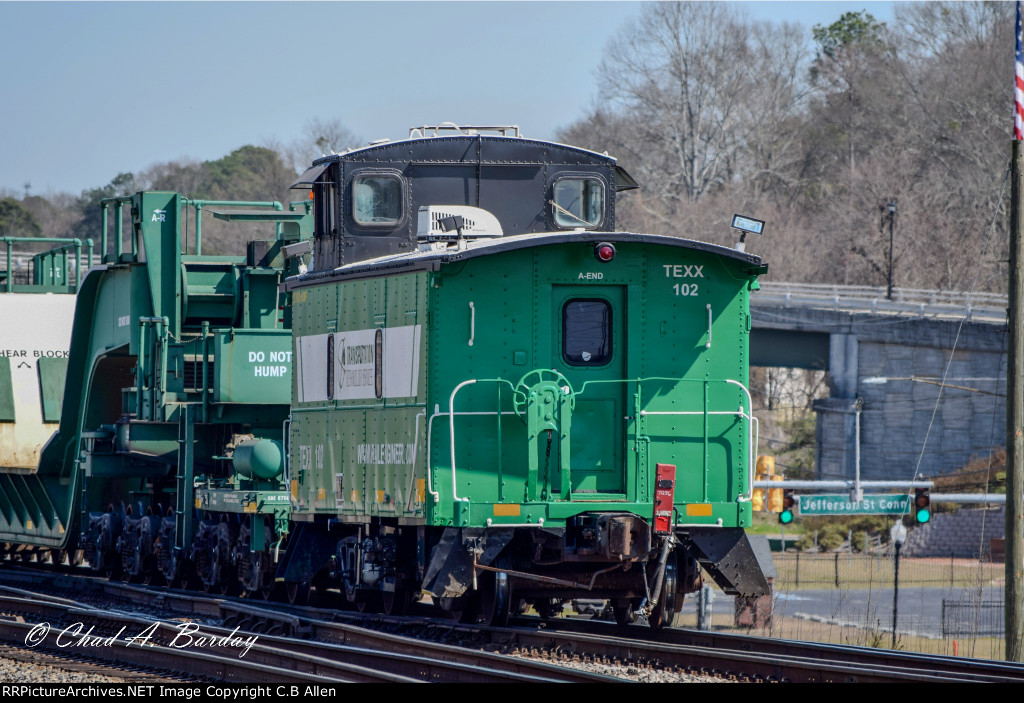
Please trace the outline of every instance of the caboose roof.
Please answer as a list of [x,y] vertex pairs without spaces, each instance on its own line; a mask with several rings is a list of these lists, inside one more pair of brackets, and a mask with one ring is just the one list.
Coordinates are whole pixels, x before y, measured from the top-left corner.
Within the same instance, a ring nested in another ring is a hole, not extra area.
[[572,232],[536,233],[467,241],[465,249],[445,248],[395,254],[345,265],[329,271],[319,271],[289,278],[282,284],[286,291],[309,285],[321,284],[326,282],[364,278],[426,270],[438,270],[441,265],[519,249],[575,242],[632,242],[664,245],[706,252],[748,264],[753,267],[767,269],[760,257],[716,244],[669,236],[620,232]]
[[[434,144],[440,151],[436,156],[444,154],[443,158],[472,163],[478,160],[482,163],[506,164],[517,163],[539,163],[551,161],[549,156],[541,157],[545,150],[556,150],[575,162],[608,163],[614,168],[616,190],[621,191],[639,188],[639,184],[619,165],[614,157],[578,147],[542,140],[481,134],[443,136],[428,136],[374,143],[336,154],[326,155],[314,160],[309,167],[290,188],[308,188],[332,162],[395,162],[408,161],[412,156],[410,147],[426,144]],[[474,141],[486,146],[486,153],[467,155],[466,146]]]
[[340,153],[327,155],[313,161],[314,165],[333,161],[350,160],[363,160],[374,152],[404,151],[407,146],[428,142],[456,144],[470,142],[481,141],[495,145],[507,144],[512,145],[523,145],[528,144],[554,147],[592,157],[596,160],[616,162],[614,157],[578,147],[545,140],[533,139],[522,137],[512,137],[482,134],[461,134],[457,135],[415,137],[404,139],[376,142],[360,147],[355,147]]

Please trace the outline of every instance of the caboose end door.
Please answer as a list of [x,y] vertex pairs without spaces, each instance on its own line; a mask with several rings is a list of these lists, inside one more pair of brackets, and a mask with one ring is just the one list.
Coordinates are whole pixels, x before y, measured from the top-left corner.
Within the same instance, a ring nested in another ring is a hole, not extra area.
[[576,396],[572,412],[570,454],[571,492],[574,500],[624,500],[626,492],[625,449],[626,425],[626,348],[625,317],[626,291],[624,286],[602,285],[553,285],[552,290],[552,332],[554,368],[568,379]]

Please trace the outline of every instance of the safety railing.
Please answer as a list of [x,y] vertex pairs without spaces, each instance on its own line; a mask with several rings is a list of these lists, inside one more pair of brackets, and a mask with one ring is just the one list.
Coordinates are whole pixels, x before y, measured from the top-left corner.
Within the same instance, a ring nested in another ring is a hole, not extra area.
[[[708,417],[730,416],[746,422],[746,489],[735,498],[741,502],[750,501],[752,497],[759,426],[757,418],[753,416],[750,392],[744,384],[732,379],[683,379],[667,377],[644,377],[646,378],[597,380],[585,382],[579,391],[568,390],[574,396],[583,395],[588,387],[603,384],[636,384],[634,414],[638,420],[635,439],[647,436],[647,429],[643,420],[655,416],[703,416],[703,500],[707,502],[709,490],[710,462],[708,449],[710,436]],[[469,498],[459,496],[456,457],[457,442],[454,418],[472,416],[494,416],[497,420],[496,437],[499,450],[496,467],[499,500],[503,500],[502,430],[500,417],[517,414],[513,411],[501,411],[501,388],[508,386],[510,400],[516,386],[504,378],[491,379],[468,379],[456,385],[449,396],[449,410],[443,413],[437,405],[427,423],[427,489],[436,503],[440,502],[440,492],[434,489],[433,475],[436,468],[432,463],[433,431],[434,420],[443,417],[448,418],[449,467],[453,502],[469,502]],[[647,410],[643,398],[643,384],[675,383],[702,384],[704,409],[698,410]],[[494,383],[497,388],[497,411],[455,411],[456,397],[464,388],[481,383]],[[709,410],[710,398],[709,388],[713,384],[723,384],[738,388],[742,393],[740,405],[737,410]]]
[[1006,295],[986,292],[972,292],[903,288],[893,288],[892,299],[887,298],[886,287],[847,286],[830,284],[811,284],[761,281],[759,290],[751,295],[751,305],[781,305],[785,307],[807,307],[833,310],[922,317],[955,317],[968,319],[1005,320],[1007,303]]
[[[201,237],[202,227],[202,211],[204,207],[248,207],[272,209],[276,211],[284,211],[281,203],[277,201],[225,201],[205,200],[182,198],[182,204],[187,207],[191,206],[195,211],[195,229],[194,252],[197,256],[202,254],[202,241]],[[281,234],[281,224],[277,223],[276,235],[279,240]],[[187,242],[184,243],[187,250]]]
[[[89,239],[82,240],[77,238],[39,238],[6,236],[0,238],[6,248],[6,273],[3,284],[3,292],[16,292],[16,285],[20,292],[47,291],[59,291],[76,292],[85,272],[93,262],[93,241]],[[16,270],[14,244],[58,245],[44,252],[33,254],[19,254],[22,266],[31,255],[31,281],[24,284],[15,284]],[[74,266],[69,266],[69,257],[73,254],[74,258]],[[83,259],[83,248],[86,252]]]
[[[433,478],[434,468],[431,461],[432,435],[434,421],[439,417],[449,417],[449,439],[452,500],[456,502],[469,502],[468,498],[458,496],[457,487],[457,474],[455,456],[456,441],[453,417],[464,416],[497,416],[497,439],[499,448],[497,468],[499,492],[499,499],[502,495],[501,490],[503,469],[500,449],[502,433],[500,417],[504,415],[515,415],[514,411],[501,411],[501,385],[508,385],[510,389],[509,398],[511,398],[515,387],[510,381],[500,379],[470,379],[457,384],[450,395],[448,412],[441,412],[437,406],[428,420],[427,427],[427,488],[437,504],[440,500],[440,493],[433,488]],[[456,394],[465,387],[479,383],[496,383],[498,388],[497,403],[498,411],[471,411],[457,412],[453,411]]]
[[[752,400],[748,389],[741,382],[731,379],[683,379],[668,377],[648,377],[637,379],[587,381],[577,394],[582,394],[589,385],[613,383],[635,383],[637,387],[635,413],[638,418],[645,418],[651,416],[703,416],[703,499],[707,501],[710,470],[709,461],[709,433],[708,418],[714,416],[731,416],[747,421],[747,472],[746,491],[736,497],[738,501],[749,501],[752,497],[755,463],[755,449],[757,445],[759,427],[757,419],[752,413]],[[704,409],[689,411],[653,411],[645,409],[643,401],[643,383],[666,383],[702,384]],[[738,387],[742,392],[747,405],[744,409],[742,402],[737,410],[733,411],[724,410],[716,411],[709,410],[711,384],[725,384]],[[640,424],[636,434],[646,436],[646,428]]]
[[[126,206],[130,210],[133,196],[120,196],[101,200],[101,236],[100,253],[104,261],[108,261],[108,223],[109,219],[108,210],[111,206],[116,206],[115,212],[115,235],[114,239],[115,249],[113,261],[120,261],[123,252],[124,226],[124,210]],[[136,245],[135,236],[130,236],[133,259],[136,252]]]
[[[696,411],[650,411],[641,409],[637,412],[640,417],[657,416],[693,416],[700,415],[704,416],[703,459],[703,501],[707,502],[709,489],[708,482],[710,473],[708,447],[708,416],[731,416],[747,421],[747,472],[746,491],[737,497],[737,501],[750,501],[752,497],[755,466],[755,451],[759,437],[759,424],[757,418],[752,415],[752,400],[748,389],[740,382],[730,379],[715,381],[700,379],[678,379],[679,382],[694,383],[701,383],[704,389],[705,409]],[[742,390],[747,403],[745,410],[742,403],[737,411],[707,411],[709,383],[723,383],[735,386]]]
[[[109,256],[109,241],[111,233],[109,229],[109,209],[114,208],[114,244],[113,261],[121,261],[122,255],[126,253],[124,243],[125,230],[124,225],[124,209],[128,209],[130,214],[133,196],[128,195],[101,200],[101,237],[100,252],[103,257]],[[195,217],[193,254],[202,255],[202,217],[203,209],[209,207],[248,207],[284,211],[283,205],[277,201],[227,201],[192,199],[181,197],[181,204],[183,208],[193,207]],[[130,251],[133,260],[137,254],[136,238],[133,233],[130,237]],[[187,232],[182,238],[182,245],[188,254]],[[277,238],[281,236],[281,224],[277,224]],[[290,209],[294,210],[299,203],[292,203]]]

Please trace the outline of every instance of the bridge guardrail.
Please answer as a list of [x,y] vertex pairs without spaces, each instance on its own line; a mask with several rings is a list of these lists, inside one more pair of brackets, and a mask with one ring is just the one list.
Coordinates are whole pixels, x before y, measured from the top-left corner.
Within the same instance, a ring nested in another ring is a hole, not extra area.
[[965,292],[902,288],[894,288],[892,300],[886,299],[886,287],[876,287],[776,282],[760,282],[761,289],[750,296],[752,305],[781,305],[785,307],[801,307],[919,317],[954,317],[969,320],[1006,321],[1007,296],[986,292]]

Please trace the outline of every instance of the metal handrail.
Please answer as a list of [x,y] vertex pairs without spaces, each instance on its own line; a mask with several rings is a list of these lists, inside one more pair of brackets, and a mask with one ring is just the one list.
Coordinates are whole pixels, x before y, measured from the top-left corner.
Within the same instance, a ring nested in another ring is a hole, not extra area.
[[[746,412],[742,406],[736,411],[640,411],[640,416],[657,415],[728,415],[747,420],[747,474],[746,491],[736,497],[738,502],[751,501],[754,487],[756,443],[759,437],[759,422],[752,412],[752,399],[749,391],[745,385],[733,379],[684,379],[668,377],[646,377],[634,379],[612,379],[587,381],[572,395],[582,395],[588,385],[606,383],[636,383],[640,394],[643,382],[658,381],[701,383],[727,383],[742,389],[747,402]],[[449,396],[449,410],[442,413],[437,405],[427,424],[427,466],[427,489],[436,504],[440,502],[440,493],[434,490],[432,478],[434,467],[431,460],[432,434],[434,420],[439,417],[449,417],[449,446],[452,498],[454,502],[469,502],[470,498],[460,497],[457,492],[456,445],[454,416],[487,416],[516,415],[514,411],[454,411],[455,396],[465,387],[479,383],[503,383],[515,388],[511,382],[505,379],[468,379],[456,385]],[[705,492],[707,480],[707,466],[705,466]]]
[[[886,296],[886,287],[860,286],[833,284],[820,284],[791,282],[759,281],[761,292],[797,292],[813,295],[852,297],[871,299]],[[995,304],[1004,303],[1008,300],[1005,294],[988,292],[946,291],[937,289],[893,288],[893,301],[935,303],[943,301],[957,302],[962,300],[968,303],[975,301],[985,301]]]
[[761,282],[759,290],[751,295],[751,304],[781,304],[786,307],[795,306],[869,312],[873,314],[913,315],[917,317],[936,316],[962,317],[968,320],[976,317],[1005,320],[1007,301],[1006,295],[986,292],[965,292],[902,288],[893,289],[893,299],[887,299],[885,287],[848,286],[829,284],[813,284],[774,282]]
[[[93,262],[93,240],[88,238],[83,240],[76,238],[42,238],[5,236],[0,239],[6,246],[6,271],[5,292],[13,292],[14,282],[14,256],[31,257],[35,274],[41,278],[43,273],[36,268],[48,265],[51,275],[55,274],[58,261],[57,254],[66,252],[74,254],[75,260],[73,267],[68,266],[69,262],[65,260],[63,270],[73,270],[75,284],[68,282],[57,287],[64,288],[72,288],[76,292],[84,273]],[[16,244],[60,244],[46,251],[34,254],[15,254],[12,247]],[[86,250],[86,266],[83,268],[82,255],[83,246]]]
[[[283,205],[278,201],[240,201],[191,199],[183,196],[181,200],[184,208],[191,206],[195,211],[195,237],[194,252],[197,256],[202,254],[202,242],[201,238],[202,224],[202,211],[204,207],[250,207],[271,209],[275,211],[283,211]],[[282,228],[279,222],[276,228],[276,236],[280,240]]]
[[[433,490],[432,477],[433,467],[430,460],[430,452],[433,421],[438,417],[467,416],[516,415],[513,411],[468,411],[452,413],[436,411],[428,420],[427,431],[427,492],[430,493],[436,503],[440,502],[440,495],[438,491]],[[453,487],[453,499],[458,502],[468,502],[469,499],[458,497],[455,488],[455,479],[454,462],[453,464],[453,475],[452,479]],[[450,425],[454,423],[449,420]]]

